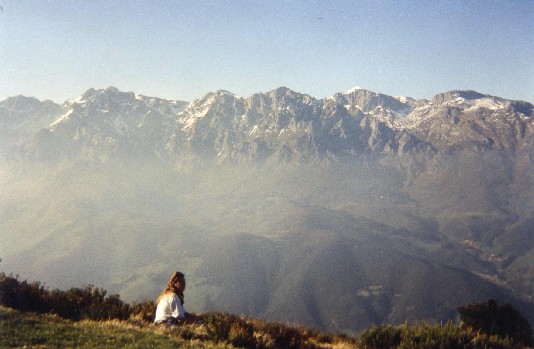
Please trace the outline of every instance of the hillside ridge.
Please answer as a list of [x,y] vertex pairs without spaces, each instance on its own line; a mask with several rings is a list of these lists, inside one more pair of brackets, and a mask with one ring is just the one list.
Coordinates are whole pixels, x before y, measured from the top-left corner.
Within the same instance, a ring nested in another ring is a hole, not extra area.
[[[424,323],[411,327],[406,324],[396,327],[385,325],[364,330],[357,340],[345,335],[322,332],[299,326],[268,322],[225,313],[207,313],[196,323],[173,326],[157,326],[152,323],[154,304],[148,301],[131,306],[122,302],[119,295],[106,296],[105,290],[89,286],[62,291],[58,290],[49,290],[36,282],[30,283],[0,272],[0,314],[2,334],[0,345],[4,346],[41,345],[115,348],[133,345],[137,347],[235,348],[263,349],[332,348],[394,348],[403,343],[403,348],[419,348],[423,337],[426,348],[448,347],[452,344],[462,348],[482,348],[488,345],[497,348],[522,348],[534,343],[531,326],[510,304],[498,305],[494,299],[457,308],[464,325],[445,324],[430,326]],[[484,327],[477,328],[479,320]]]

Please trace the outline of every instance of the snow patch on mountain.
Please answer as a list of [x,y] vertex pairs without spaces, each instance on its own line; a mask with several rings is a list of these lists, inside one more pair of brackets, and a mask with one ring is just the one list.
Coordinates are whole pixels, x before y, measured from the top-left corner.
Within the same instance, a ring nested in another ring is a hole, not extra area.
[[402,103],[413,106],[415,104],[416,100],[410,97],[406,96],[396,96],[395,99],[396,99]]
[[491,98],[487,97],[489,98],[484,98],[476,100],[471,102],[467,110],[471,110],[479,108],[483,108],[491,110],[497,110],[509,107],[510,106],[510,102],[505,101],[494,98]]
[[52,130],[53,129],[58,125],[60,124],[68,121],[74,113],[74,109],[71,109],[59,117],[56,121],[52,122],[49,126]]
[[355,92],[359,90],[364,90],[363,88],[359,86],[356,86],[342,93],[345,94],[350,94]]

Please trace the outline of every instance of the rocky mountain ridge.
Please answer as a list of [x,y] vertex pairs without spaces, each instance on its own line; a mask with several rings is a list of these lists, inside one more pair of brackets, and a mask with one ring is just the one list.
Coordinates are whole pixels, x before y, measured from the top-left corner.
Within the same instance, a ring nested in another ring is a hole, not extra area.
[[[13,97],[0,103],[0,125],[10,136],[3,149],[23,145],[23,156],[41,159],[86,156],[105,158],[121,155],[176,159],[201,156],[217,163],[253,161],[285,161],[330,160],[357,154],[395,155],[421,152],[431,153],[469,146],[473,150],[495,149],[515,151],[534,146],[533,105],[527,102],[508,100],[471,91],[452,91],[438,94],[430,100],[415,100],[405,97],[393,97],[357,88],[322,99],[318,99],[282,87],[266,93],[256,93],[244,99],[224,90],[212,92],[190,103],[143,96],[109,87],[101,90],[90,89],[78,98],[70,100],[60,106],[49,101],[42,102],[22,97]],[[42,126],[40,130],[31,129],[35,134],[14,132],[23,127],[27,119]]]

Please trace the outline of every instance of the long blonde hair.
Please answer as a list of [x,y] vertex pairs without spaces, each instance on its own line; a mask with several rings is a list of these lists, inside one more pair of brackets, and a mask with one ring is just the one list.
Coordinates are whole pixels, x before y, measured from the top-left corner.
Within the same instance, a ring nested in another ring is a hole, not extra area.
[[174,272],[171,276],[165,288],[156,301],[157,305],[163,297],[167,294],[172,293],[176,294],[179,298],[182,305],[184,304],[184,296],[183,291],[176,289],[175,285],[178,280],[184,278],[182,279],[186,279],[183,273],[179,272]]

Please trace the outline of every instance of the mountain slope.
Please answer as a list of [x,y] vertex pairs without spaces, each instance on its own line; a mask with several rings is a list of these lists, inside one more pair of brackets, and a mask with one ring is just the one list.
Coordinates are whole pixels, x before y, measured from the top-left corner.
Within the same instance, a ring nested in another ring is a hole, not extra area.
[[[454,317],[456,305],[491,296],[510,301],[530,318],[534,318],[532,285],[534,190],[534,124],[531,104],[467,91],[450,91],[426,101],[392,97],[358,88],[320,100],[284,87],[244,98],[219,90],[190,103],[139,96],[114,89],[90,90],[79,98],[46,109],[43,102],[26,100],[33,107],[2,115],[2,130],[10,134],[1,150],[4,160],[0,165],[0,223],[2,267],[28,277],[40,279],[56,287],[68,287],[82,281],[103,285],[131,300],[156,297],[171,271],[178,269],[187,273],[191,290],[186,304],[193,310],[222,310],[282,321],[288,320],[328,329],[356,332],[372,323],[417,320],[442,321]],[[15,126],[6,115],[19,115]]]
[[0,158],[7,156],[15,147],[19,147],[33,137],[41,128],[46,128],[60,116],[63,110],[61,106],[49,101],[41,102],[35,98],[20,96],[12,97],[0,102]]

